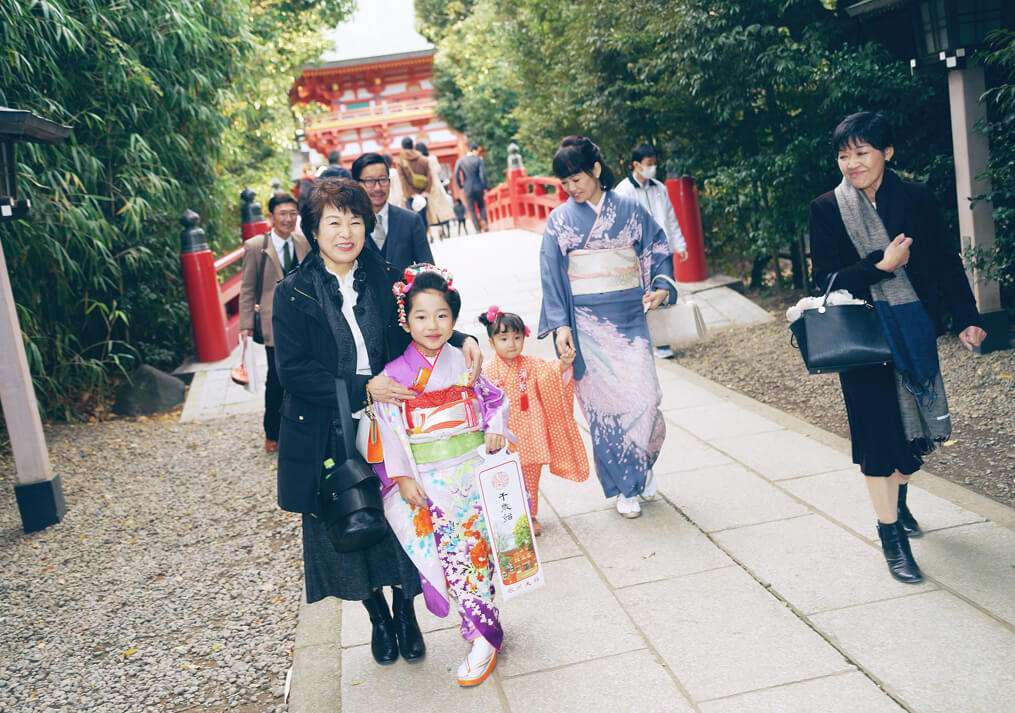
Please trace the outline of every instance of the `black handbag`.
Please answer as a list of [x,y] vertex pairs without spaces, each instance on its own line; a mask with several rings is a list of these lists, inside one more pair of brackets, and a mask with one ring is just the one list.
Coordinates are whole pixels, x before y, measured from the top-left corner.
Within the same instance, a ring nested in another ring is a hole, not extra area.
[[872,304],[828,305],[827,301],[838,273],[834,273],[830,279],[820,308],[804,310],[801,317],[789,325],[792,333],[791,341],[799,349],[808,372],[812,374],[835,373],[876,365],[889,365],[892,361],[892,354],[883,332],[881,322]]
[[264,340],[260,308],[263,290],[264,273],[267,259],[267,252],[265,248],[262,252],[255,284],[255,292],[256,298],[253,319],[252,339],[259,344],[265,344]]
[[355,449],[353,434],[354,430],[348,396],[344,380],[336,379],[339,414],[329,430],[328,455],[319,479],[318,495],[319,511],[317,515],[325,525],[326,532],[336,551],[343,553],[366,549],[381,541],[389,529],[384,513],[379,478]]

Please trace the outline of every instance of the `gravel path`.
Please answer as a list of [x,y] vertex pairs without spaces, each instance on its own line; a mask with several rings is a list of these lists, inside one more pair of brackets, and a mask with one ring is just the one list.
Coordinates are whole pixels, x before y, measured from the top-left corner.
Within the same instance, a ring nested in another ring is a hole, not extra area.
[[[979,356],[968,353],[954,336],[947,335],[939,339],[939,352],[954,425],[953,440],[926,459],[930,472],[971,488],[1006,505],[1015,507],[1015,349]],[[776,301],[764,306],[778,318],[773,323],[718,332],[706,342],[677,354],[678,363],[706,377],[767,404],[791,413],[840,436],[850,437],[838,377],[830,375],[808,376],[798,352],[790,343],[783,305]]]
[[279,510],[275,501],[274,459],[261,452],[260,416],[252,415],[206,423],[180,425],[174,413],[160,418],[50,428],[47,433],[55,472],[62,476],[69,511],[61,524],[27,537],[21,531],[13,492],[11,456],[0,456],[0,713],[43,711],[281,711],[284,676],[290,664],[302,582],[300,539],[297,517]]

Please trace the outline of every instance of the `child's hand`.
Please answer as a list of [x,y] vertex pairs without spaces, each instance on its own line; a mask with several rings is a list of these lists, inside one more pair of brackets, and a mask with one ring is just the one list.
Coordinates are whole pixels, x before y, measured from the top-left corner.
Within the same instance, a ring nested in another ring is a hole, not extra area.
[[485,440],[486,448],[488,453],[493,453],[503,449],[506,444],[505,437],[501,435],[492,433],[485,433]]
[[425,494],[415,479],[408,477],[401,477],[396,479],[401,497],[408,503],[420,507],[427,507],[427,502]]
[[559,358],[561,365],[561,371],[565,371],[572,366],[576,358],[576,352],[573,348],[561,353]]

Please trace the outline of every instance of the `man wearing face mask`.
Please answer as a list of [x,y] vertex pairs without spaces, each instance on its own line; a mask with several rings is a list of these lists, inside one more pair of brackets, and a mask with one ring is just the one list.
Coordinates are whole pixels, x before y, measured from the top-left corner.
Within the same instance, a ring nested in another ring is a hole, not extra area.
[[[629,178],[622,180],[613,190],[618,194],[639,202],[650,214],[667,235],[670,249],[682,261],[687,259],[687,251],[686,244],[665,186],[655,178],[657,167],[657,153],[651,145],[643,143],[635,147],[632,152]],[[670,348],[665,346],[654,349],[657,358],[669,358],[674,354]]]

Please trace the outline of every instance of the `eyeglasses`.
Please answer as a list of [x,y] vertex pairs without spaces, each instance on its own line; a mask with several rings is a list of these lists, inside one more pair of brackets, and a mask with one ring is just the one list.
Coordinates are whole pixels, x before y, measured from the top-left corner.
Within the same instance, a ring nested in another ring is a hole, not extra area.
[[390,185],[390,178],[381,178],[377,179],[361,179],[359,183],[363,184],[366,188],[387,187]]

